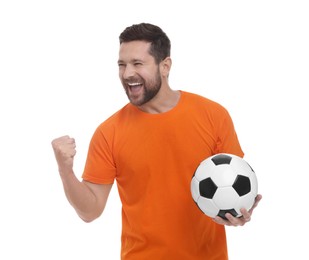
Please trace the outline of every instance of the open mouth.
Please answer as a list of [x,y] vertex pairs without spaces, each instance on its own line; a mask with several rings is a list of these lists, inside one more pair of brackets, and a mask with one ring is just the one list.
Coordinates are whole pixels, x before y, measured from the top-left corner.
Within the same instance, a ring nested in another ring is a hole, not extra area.
[[135,95],[139,94],[142,90],[143,84],[141,83],[127,83],[128,89],[131,94]]

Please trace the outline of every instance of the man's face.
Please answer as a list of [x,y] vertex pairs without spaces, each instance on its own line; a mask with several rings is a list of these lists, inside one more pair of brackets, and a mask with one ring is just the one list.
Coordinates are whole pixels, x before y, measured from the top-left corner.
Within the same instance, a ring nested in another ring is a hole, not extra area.
[[150,47],[150,43],[142,41],[131,41],[133,42],[123,43],[120,46],[118,65],[119,65],[119,76],[126,93],[130,101],[134,105],[139,106],[143,105],[152,99],[160,90],[162,81],[161,76],[159,69],[159,65],[156,64],[154,57],[150,55],[148,51]]

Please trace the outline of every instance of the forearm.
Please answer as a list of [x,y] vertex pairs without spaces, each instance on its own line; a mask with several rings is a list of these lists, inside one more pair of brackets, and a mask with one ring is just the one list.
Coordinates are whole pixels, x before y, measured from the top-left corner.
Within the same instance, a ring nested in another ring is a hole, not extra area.
[[77,179],[77,178],[73,172],[60,175],[63,185],[65,194],[69,202],[75,210],[81,219],[85,221],[85,222],[89,222],[95,219],[101,215],[102,211],[100,208],[98,201],[95,195],[91,189],[84,183]]
[[69,136],[62,136],[52,141],[52,145],[57,163],[59,172],[63,185],[66,196],[69,202],[73,207],[76,211],[80,218],[86,222],[90,222],[100,216],[105,206],[108,195],[112,184],[105,187],[98,185],[94,185],[87,182],[82,182],[77,179],[73,171],[73,159],[76,153],[75,147],[76,147],[74,138],[70,138]]

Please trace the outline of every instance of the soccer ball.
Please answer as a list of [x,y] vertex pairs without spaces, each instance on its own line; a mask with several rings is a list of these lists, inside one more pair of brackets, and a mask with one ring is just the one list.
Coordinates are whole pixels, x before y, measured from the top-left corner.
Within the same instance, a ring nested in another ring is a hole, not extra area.
[[191,194],[196,204],[203,213],[212,218],[219,216],[224,219],[226,219],[225,214],[229,213],[236,217],[241,217],[242,215],[240,211],[241,208],[245,208],[248,210],[253,206],[257,192],[258,186],[256,174],[249,164],[242,158],[232,154],[221,153],[209,157],[200,163],[193,176],[191,182]]

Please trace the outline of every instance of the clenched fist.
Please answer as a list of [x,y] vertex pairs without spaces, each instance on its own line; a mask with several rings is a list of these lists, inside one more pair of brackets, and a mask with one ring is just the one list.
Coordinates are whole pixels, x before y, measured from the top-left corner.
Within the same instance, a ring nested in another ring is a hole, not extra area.
[[74,138],[70,138],[69,136],[62,136],[52,141],[52,145],[58,166],[58,167],[60,174],[65,174],[71,172],[73,172],[73,159],[76,153],[75,147],[76,149],[76,147]]

